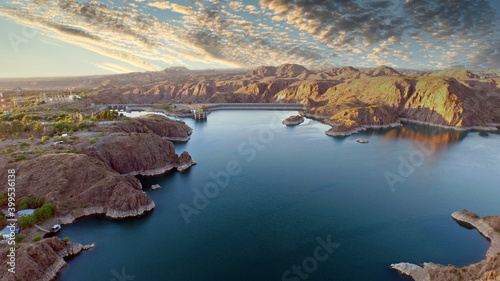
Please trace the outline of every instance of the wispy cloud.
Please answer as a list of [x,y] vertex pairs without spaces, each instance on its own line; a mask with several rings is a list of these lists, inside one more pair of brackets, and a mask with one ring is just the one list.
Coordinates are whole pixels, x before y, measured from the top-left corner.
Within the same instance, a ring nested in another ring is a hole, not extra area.
[[[260,65],[275,65],[289,62],[302,64],[311,68],[320,68],[348,62],[359,66],[379,64],[402,65],[430,65],[441,67],[462,65],[470,67],[500,67],[500,36],[498,32],[498,17],[487,0],[388,0],[382,1],[360,0],[356,1],[336,0],[260,0],[258,5],[249,5],[245,1],[207,0],[192,1],[190,7],[176,1],[148,0],[137,0],[127,5],[114,5],[109,1],[93,1],[59,0],[55,2],[38,0],[13,0],[0,5],[0,16],[37,29],[45,36],[71,44],[146,70],[157,70],[170,65],[183,65],[187,66],[203,64],[236,67],[248,67]],[[128,71],[127,68],[96,62],[96,66],[111,71]]]
[[173,11],[179,13],[187,15],[191,15],[195,14],[191,7],[184,6],[173,3],[171,3],[168,1],[162,1],[160,2],[156,2],[148,3],[148,6],[157,8],[162,9],[168,9]]
[[96,63],[95,65],[100,68],[116,73],[126,73],[133,72],[133,70],[129,68],[124,66],[111,63],[107,63],[99,64],[101,63]]

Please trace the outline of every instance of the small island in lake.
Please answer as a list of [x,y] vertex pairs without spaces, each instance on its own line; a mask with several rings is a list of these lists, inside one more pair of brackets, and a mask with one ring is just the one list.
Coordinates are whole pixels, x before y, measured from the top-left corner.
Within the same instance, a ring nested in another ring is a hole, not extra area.
[[286,125],[287,126],[295,126],[300,124],[304,122],[304,118],[302,116],[298,115],[294,115],[287,118],[283,121],[282,120],[282,124]]

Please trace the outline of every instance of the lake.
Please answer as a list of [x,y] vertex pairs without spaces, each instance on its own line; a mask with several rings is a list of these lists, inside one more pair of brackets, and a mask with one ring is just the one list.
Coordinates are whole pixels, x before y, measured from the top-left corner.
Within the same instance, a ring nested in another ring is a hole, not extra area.
[[[145,191],[156,202],[156,208],[146,216],[124,220],[112,220],[102,217],[84,218],[63,227],[58,235],[83,244],[96,243],[96,247],[69,260],[58,280],[64,281],[91,280],[121,281],[128,280],[210,281],[321,280],[411,280],[390,269],[390,264],[400,262],[453,264],[460,267],[483,260],[490,243],[476,231],[461,227],[449,215],[465,208],[482,216],[500,214],[498,175],[500,168],[500,134],[481,136],[476,132],[460,132],[418,125],[409,125],[399,128],[374,130],[343,138],[329,137],[323,133],[330,127],[309,119],[299,126],[287,127],[280,122],[297,111],[217,111],[210,114],[207,121],[183,120],[195,130],[189,143],[175,143],[177,154],[187,150],[198,163],[185,173],[171,172],[161,176],[141,178]],[[367,138],[371,143],[363,144],[353,141],[359,137]],[[149,189],[152,184],[160,184],[163,188],[153,191]]]

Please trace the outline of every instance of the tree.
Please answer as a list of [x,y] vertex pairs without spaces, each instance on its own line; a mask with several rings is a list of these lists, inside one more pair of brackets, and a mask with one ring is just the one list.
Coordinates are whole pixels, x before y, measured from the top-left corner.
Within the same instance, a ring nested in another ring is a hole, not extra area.
[[46,204],[39,208],[38,208],[34,211],[34,215],[35,215],[38,221],[43,221],[48,219],[52,217],[55,212],[56,212],[57,208],[54,204]]
[[7,227],[7,219],[5,215],[1,210],[0,212],[0,229],[3,229],[6,225]]
[[23,228],[27,228],[34,225],[35,224],[37,220],[35,215],[31,214],[30,215],[22,216],[18,218],[18,223],[19,227]]
[[11,127],[9,123],[8,122],[0,121],[0,134],[1,136],[6,138],[11,136]]
[[38,122],[35,122],[33,125],[33,132],[35,132],[37,136],[40,136],[41,132],[42,134],[44,130],[44,125]]
[[13,136],[18,137],[23,131],[24,126],[22,122],[17,120],[15,120],[11,122],[11,137]]
[[19,243],[23,241],[25,237],[25,236],[21,234],[17,234],[19,235],[16,235],[14,239],[16,243]]
[[17,205],[19,210],[30,209],[35,209],[43,206],[44,200],[44,199],[40,197],[25,196],[20,198]]

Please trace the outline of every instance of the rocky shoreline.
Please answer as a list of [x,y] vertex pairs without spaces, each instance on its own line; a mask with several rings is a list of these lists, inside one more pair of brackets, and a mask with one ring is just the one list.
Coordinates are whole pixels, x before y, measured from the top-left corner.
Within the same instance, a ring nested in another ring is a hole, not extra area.
[[126,175],[137,176],[137,175],[144,176],[154,176],[163,174],[169,171],[176,170],[179,172],[182,172],[189,169],[192,166],[197,164],[197,162],[193,159],[191,157],[187,152],[183,152],[180,157],[176,158],[176,162],[172,163],[160,168],[147,170],[143,171],[135,171],[127,173]]
[[352,128],[348,128],[342,125],[331,122],[325,122],[326,117],[321,118],[320,116],[316,115],[307,115],[307,117],[317,120],[325,124],[332,126],[333,127],[324,133],[329,136],[339,137],[343,137],[357,134],[364,131],[371,129],[379,129],[394,128],[404,126],[404,123],[423,125],[435,127],[439,128],[450,129],[463,132],[466,131],[473,131],[471,130],[490,132],[497,132],[499,131],[498,127],[490,125],[491,126],[478,126],[462,127],[443,125],[430,122],[426,122],[417,120],[413,120],[405,118],[399,118],[399,122],[392,123],[385,125],[360,125],[357,127]]
[[[38,242],[30,244],[24,247],[18,249],[18,252],[16,256],[16,274],[8,274],[2,277],[2,281],[34,280],[49,281],[56,279],[61,269],[67,264],[65,258],[75,256],[79,254],[83,251],[91,249],[95,247],[94,243],[90,245],[83,245],[74,242],[64,241],[56,237],[51,237]],[[39,257],[42,252],[43,258]]]
[[[71,149],[79,153],[48,153],[18,162],[5,163],[7,168],[19,171],[16,175],[16,185],[23,188],[18,190],[16,196],[20,198],[28,195],[45,199],[45,202],[55,204],[58,208],[55,216],[44,222],[43,227],[48,228],[55,224],[71,224],[77,219],[88,216],[101,215],[114,219],[120,219],[141,216],[155,208],[155,203],[147,195],[135,175],[142,175],[146,176],[159,175],[171,170],[184,171],[197,163],[185,150],[179,157],[175,152],[174,144],[165,138],[180,139],[190,135],[192,130],[182,122],[172,121],[164,117],[146,117],[141,120],[131,120],[104,127],[106,134],[101,134],[97,141],[81,141],[73,144]],[[0,280],[54,280],[65,263],[64,257],[76,255],[94,245],[84,246],[77,243],[64,242],[55,236],[36,242],[22,242],[19,249],[22,253],[17,255],[17,264],[25,264],[14,274],[2,274]],[[51,263],[46,263],[47,259],[36,253],[41,251],[52,257]],[[6,263],[1,263],[0,272],[6,273]],[[5,175],[0,175],[6,183]],[[22,254],[26,251],[32,254]],[[38,268],[34,272],[31,268]],[[148,150],[144,151],[145,146]]]
[[451,214],[452,218],[460,224],[469,228],[475,228],[483,236],[491,242],[490,246],[486,254],[486,259],[478,263],[461,268],[456,267],[451,265],[447,266],[431,263],[424,263],[422,266],[404,262],[390,265],[392,268],[403,274],[411,277],[416,281],[444,281],[467,280],[479,280],[477,281],[498,280],[496,278],[500,276],[500,216],[496,216],[480,217],[476,214],[466,210],[462,210]]

